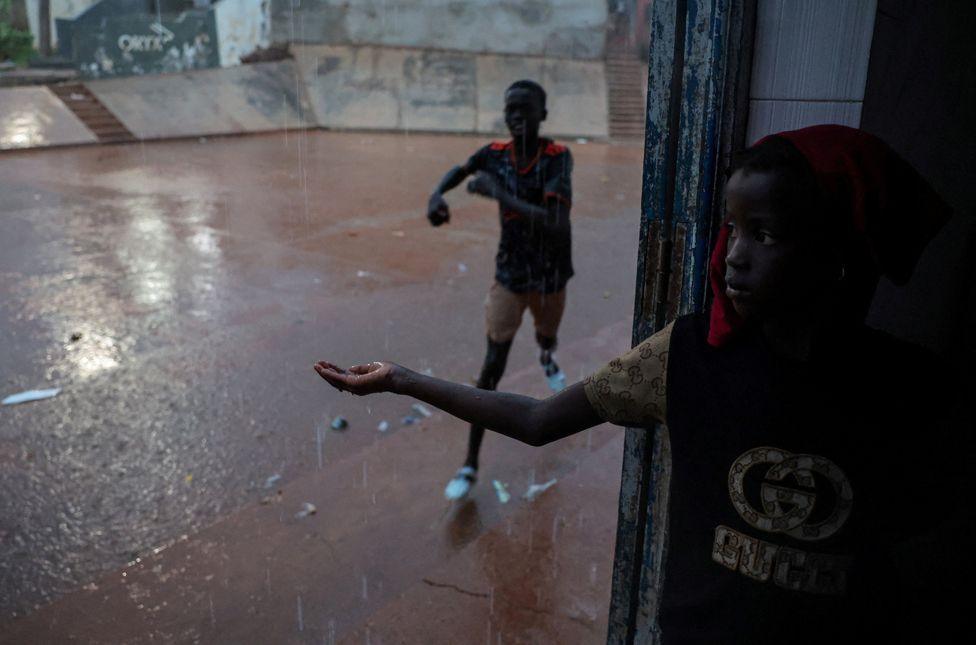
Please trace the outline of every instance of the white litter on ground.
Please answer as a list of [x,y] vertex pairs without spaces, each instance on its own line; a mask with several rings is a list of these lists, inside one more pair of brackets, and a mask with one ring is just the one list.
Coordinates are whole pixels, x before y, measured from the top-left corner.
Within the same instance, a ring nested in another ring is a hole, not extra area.
[[523,497],[526,500],[531,501],[557,483],[557,479],[554,478],[547,482],[542,484],[531,484]]
[[61,388],[49,388],[51,389],[30,390],[10,395],[3,399],[0,404],[5,405],[12,405],[27,402],[41,400],[54,397],[60,393]]
[[425,418],[429,418],[432,416],[432,412],[424,405],[419,403],[414,403],[411,407],[414,411],[421,415]]
[[512,496],[508,492],[505,485],[501,482],[497,480],[493,480],[492,483],[497,495],[498,499],[500,503],[505,504],[509,502]]
[[308,502],[304,502],[302,506],[302,510],[296,513],[295,517],[299,519],[313,515],[317,512],[316,507],[312,504]]

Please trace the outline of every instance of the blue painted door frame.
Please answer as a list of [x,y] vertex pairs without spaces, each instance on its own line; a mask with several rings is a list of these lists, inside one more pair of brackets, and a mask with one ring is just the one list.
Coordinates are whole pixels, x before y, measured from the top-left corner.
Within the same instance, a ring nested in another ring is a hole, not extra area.
[[[731,152],[744,142],[756,0],[655,0],[652,10],[643,183],[633,342],[638,343],[681,314],[702,310],[707,304],[707,263],[711,240],[719,220],[720,190]],[[670,475],[669,441],[665,427],[626,430],[608,637],[608,643],[652,643],[658,641],[657,609],[663,582],[663,564],[666,557],[668,491]]]

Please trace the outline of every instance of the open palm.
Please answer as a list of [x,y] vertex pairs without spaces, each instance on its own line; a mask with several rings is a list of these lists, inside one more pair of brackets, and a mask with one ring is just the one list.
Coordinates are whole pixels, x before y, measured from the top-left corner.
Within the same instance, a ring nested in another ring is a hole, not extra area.
[[348,391],[353,394],[361,396],[375,393],[392,391],[394,374],[397,367],[394,363],[374,362],[363,365],[357,365],[345,370],[327,361],[319,361],[313,366],[317,373],[332,386],[341,391]]

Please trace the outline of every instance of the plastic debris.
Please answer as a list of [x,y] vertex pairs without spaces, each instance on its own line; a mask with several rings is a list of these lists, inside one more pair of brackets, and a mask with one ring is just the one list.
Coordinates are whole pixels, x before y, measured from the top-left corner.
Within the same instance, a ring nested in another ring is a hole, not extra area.
[[579,144],[586,144],[590,141],[586,138],[581,137],[576,139],[576,143]]
[[603,298],[605,299],[609,299],[611,295],[611,291],[607,290],[603,292]]
[[49,388],[51,389],[30,390],[7,396],[0,403],[3,405],[10,405],[52,398],[60,393],[61,388]]
[[270,489],[274,487],[283,477],[279,474],[275,474],[268,477],[265,482],[264,487],[266,489]]
[[459,273],[467,273],[468,269],[467,265],[464,263],[458,263],[457,267]]
[[296,513],[295,517],[300,519],[316,514],[317,510],[315,506],[308,502],[304,502],[302,506],[302,510]]
[[557,479],[554,478],[547,482],[542,484],[531,484],[523,497],[526,500],[531,501],[557,483]]
[[428,376],[433,376],[434,374],[432,369],[428,367],[423,370],[422,369],[422,374]]
[[432,415],[432,413],[427,407],[420,403],[416,403],[411,406],[412,410],[416,412],[425,418],[430,418]]
[[500,503],[505,504],[509,502],[511,498],[511,496],[506,487],[503,483],[497,480],[493,480],[492,484],[496,492],[496,494]]
[[331,421],[330,427],[335,430],[343,430],[347,428],[349,424],[345,418],[341,416],[337,416]]
[[186,484],[188,484],[192,483],[193,479],[193,475],[191,474],[187,474],[184,480]]
[[386,420],[382,421],[378,424],[377,429],[381,432],[386,432],[390,429],[390,425]]
[[401,419],[401,424],[405,426],[414,424],[418,419],[411,415],[407,415]]
[[396,230],[392,232],[392,233],[394,237],[402,238],[406,235],[404,231],[400,230]]
[[358,270],[356,274],[358,278],[363,278],[368,277],[372,274],[370,272],[363,270]]

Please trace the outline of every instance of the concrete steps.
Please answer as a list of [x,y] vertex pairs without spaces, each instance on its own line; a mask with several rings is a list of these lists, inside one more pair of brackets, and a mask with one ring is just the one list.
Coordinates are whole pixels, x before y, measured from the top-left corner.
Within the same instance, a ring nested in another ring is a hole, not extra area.
[[646,111],[646,92],[645,88],[647,71],[646,65],[629,54],[615,53],[610,52],[605,61],[605,67],[608,91],[609,131],[611,137],[621,139],[637,139],[643,137]]
[[82,83],[63,83],[55,85],[50,85],[49,89],[88,127],[97,138],[99,143],[116,143],[133,141],[137,139],[96,96]]

